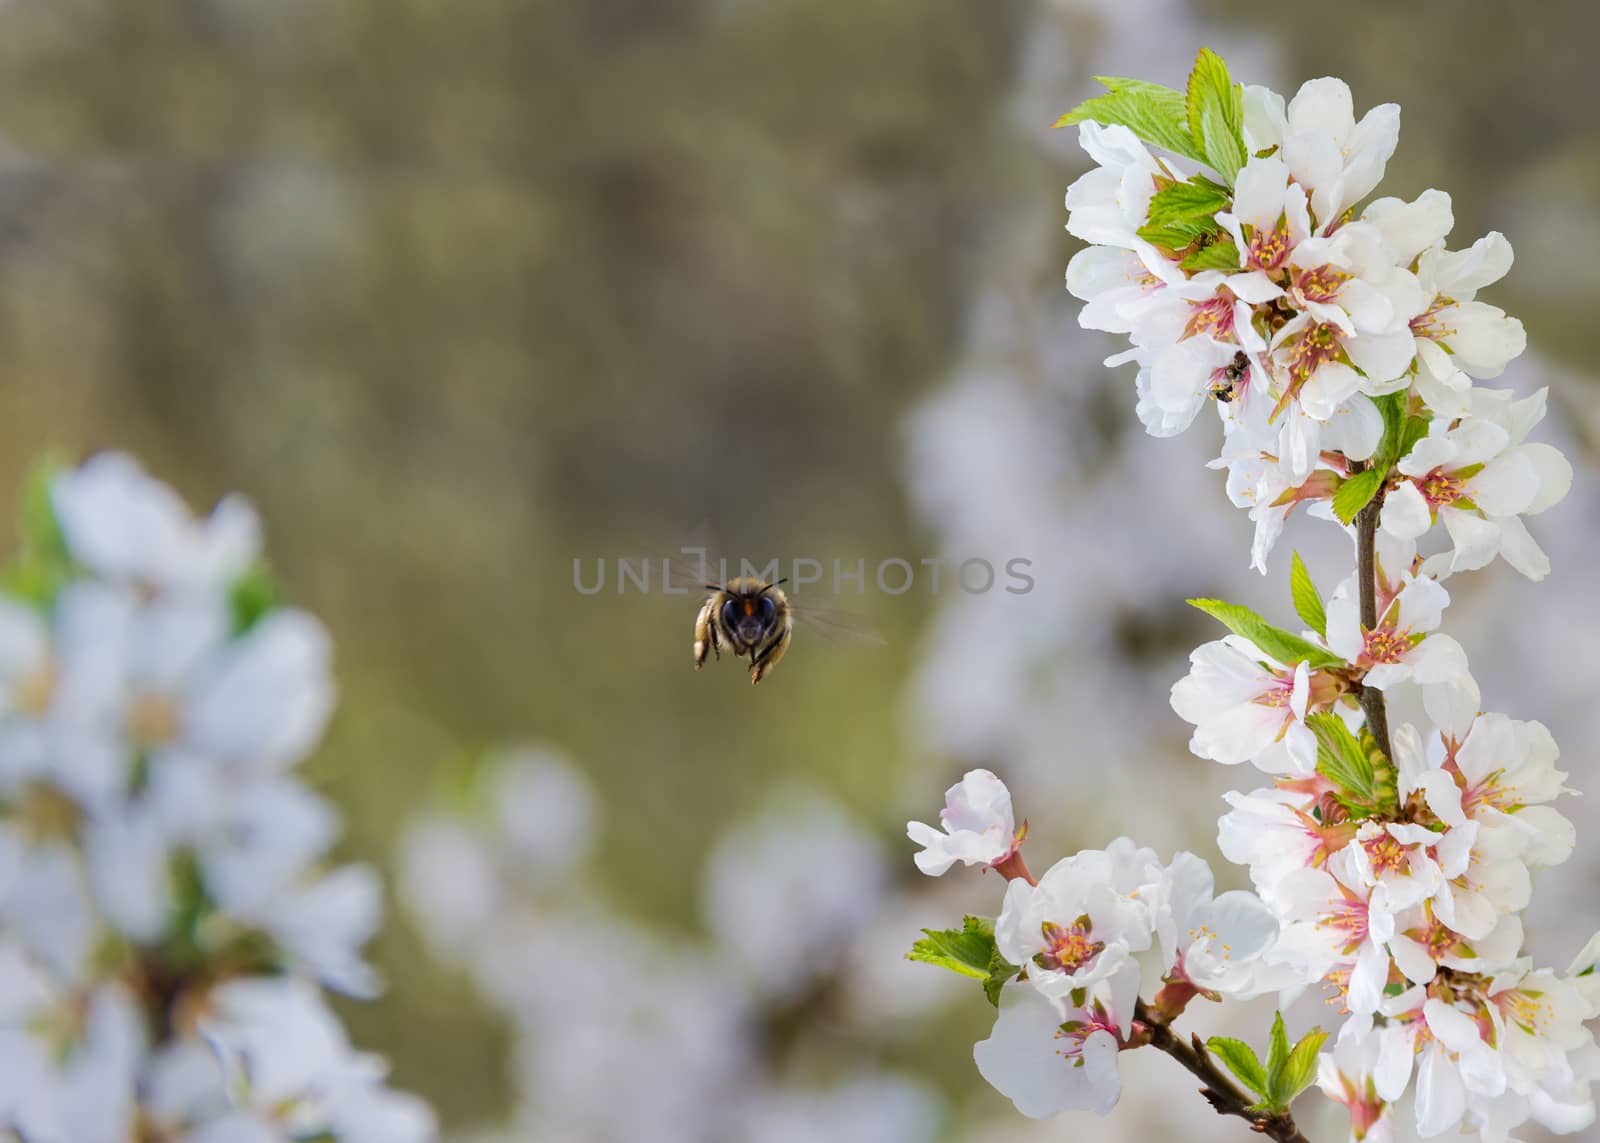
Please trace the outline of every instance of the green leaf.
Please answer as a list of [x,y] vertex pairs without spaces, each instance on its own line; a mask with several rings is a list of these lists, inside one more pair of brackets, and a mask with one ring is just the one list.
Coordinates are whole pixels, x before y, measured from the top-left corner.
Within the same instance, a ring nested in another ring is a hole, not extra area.
[[1324,603],[1311,578],[1308,570],[1300,554],[1296,551],[1292,555],[1290,588],[1293,604],[1297,613],[1307,626],[1321,636],[1326,636],[1326,615]]
[[1152,244],[1173,251],[1180,251],[1220,234],[1222,229],[1212,220],[1179,220],[1160,225],[1148,224],[1135,231],[1139,237]]
[[998,1006],[1000,992],[1005,984],[1016,977],[1020,968],[1008,963],[999,953],[995,942],[992,921],[967,915],[960,930],[923,930],[925,938],[917,941],[906,955],[909,960],[936,965],[983,982],[985,994],[991,1003]]
[[1266,654],[1288,666],[1306,662],[1312,669],[1344,664],[1338,656],[1298,636],[1271,625],[1250,609],[1218,600],[1206,599],[1190,599],[1189,604],[1218,620],[1236,634],[1246,638]]
[[1243,117],[1242,88],[1232,82],[1226,63],[1210,48],[1202,48],[1189,77],[1185,105],[1186,117],[1194,143],[1203,153],[1204,159],[1231,186],[1248,158],[1242,134]]
[[1162,226],[1176,222],[1191,222],[1204,220],[1210,224],[1207,229],[1213,232],[1221,230],[1213,216],[1230,205],[1230,196],[1208,180],[1206,184],[1186,183],[1174,183],[1159,190],[1151,199],[1147,214],[1149,225]]
[[1333,509],[1337,517],[1348,526],[1353,522],[1357,514],[1371,502],[1387,478],[1387,467],[1375,467],[1362,470],[1341,482],[1332,500]]
[[53,506],[52,491],[54,483],[67,466],[55,455],[47,454],[32,465],[25,479],[19,514],[19,554],[12,564],[0,573],[0,589],[15,598],[41,608],[48,607],[72,576],[73,561]]
[[1251,1091],[1263,1097],[1268,1095],[1268,1081],[1267,1074],[1255,1052],[1249,1045],[1240,1040],[1223,1037],[1213,1037],[1206,1042],[1207,1049],[1224,1063],[1232,1074],[1237,1078]]
[[1333,784],[1342,804],[1358,816],[1371,816],[1380,800],[1380,789],[1373,760],[1339,715],[1330,712],[1309,715],[1305,721],[1318,743],[1318,772]]
[[277,606],[280,597],[277,585],[264,565],[258,563],[246,570],[230,587],[230,604],[234,634],[241,634],[253,627],[259,619]]
[[1269,1094],[1276,1077],[1280,1075],[1287,1061],[1290,1050],[1287,1034],[1281,1011],[1276,1013],[1270,1036],[1270,1048],[1267,1066]]
[[1088,121],[1106,125],[1126,126],[1141,140],[1181,156],[1201,162],[1208,161],[1188,128],[1184,94],[1161,85],[1126,78],[1098,76],[1096,80],[1109,89],[1107,93],[1086,101],[1056,121],[1054,127],[1064,127]]
[[963,929],[939,930],[924,929],[925,938],[917,941],[906,955],[909,960],[936,965],[975,979],[984,980],[989,976],[991,962],[996,950],[992,924],[984,919],[969,916],[964,918]]
[[1417,415],[1409,415],[1402,428],[1394,459],[1396,462],[1408,455],[1419,441],[1428,435],[1431,418]]
[[1200,271],[1209,269],[1235,271],[1240,268],[1240,253],[1231,238],[1221,240],[1201,248],[1184,259],[1180,264],[1181,269]]
[[1293,1101],[1315,1081],[1318,1068],[1318,1052],[1328,1036],[1319,1029],[1315,1029],[1297,1043],[1289,1053],[1281,1069],[1270,1076],[1268,1099],[1276,1108],[1287,1109]]

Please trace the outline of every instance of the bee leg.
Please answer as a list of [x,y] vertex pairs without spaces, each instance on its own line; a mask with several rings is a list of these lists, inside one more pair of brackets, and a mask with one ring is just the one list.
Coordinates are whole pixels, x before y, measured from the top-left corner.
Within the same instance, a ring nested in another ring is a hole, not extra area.
[[708,650],[714,653],[720,660],[720,651],[718,647],[715,625],[712,621],[712,611],[713,601],[708,600],[702,607],[695,620],[693,649],[694,657],[694,666],[697,671],[702,667]]
[[762,679],[778,662],[785,654],[791,638],[791,629],[785,627],[775,640],[768,644],[759,657],[752,651],[751,676],[752,685],[758,684]]

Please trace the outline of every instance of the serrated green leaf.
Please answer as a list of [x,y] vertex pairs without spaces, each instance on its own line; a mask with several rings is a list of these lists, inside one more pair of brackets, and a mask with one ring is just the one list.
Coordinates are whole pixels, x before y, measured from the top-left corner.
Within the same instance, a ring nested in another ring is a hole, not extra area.
[[1300,554],[1296,551],[1292,555],[1290,584],[1292,601],[1297,613],[1310,629],[1322,636],[1326,636],[1326,613],[1323,601]]
[[1108,89],[1108,93],[1086,101],[1056,121],[1054,127],[1064,127],[1088,121],[1106,125],[1124,125],[1143,141],[1178,155],[1201,162],[1207,161],[1188,128],[1184,94],[1161,85],[1126,78],[1101,76],[1095,78]]
[[1016,978],[1020,970],[1018,966],[1009,963],[1001,956],[996,948],[991,958],[988,975],[983,984],[985,995],[991,1004],[998,1008],[1001,991],[1005,985]]
[[1197,243],[1221,233],[1221,228],[1212,220],[1179,220],[1161,225],[1148,224],[1136,230],[1137,236],[1154,245],[1173,251],[1183,250]]
[[1226,63],[1210,48],[1203,48],[1198,55],[1188,82],[1185,104],[1186,119],[1195,144],[1202,152],[1205,160],[1231,186],[1248,157],[1242,135],[1243,113],[1241,88],[1232,82]]
[[1267,1074],[1255,1052],[1249,1045],[1240,1040],[1224,1037],[1213,1037],[1206,1042],[1207,1049],[1219,1058],[1234,1076],[1240,1080],[1249,1090],[1263,1097],[1267,1096],[1268,1083]]
[[1387,467],[1367,468],[1341,482],[1333,497],[1332,506],[1337,517],[1348,526],[1353,522],[1357,514],[1371,502],[1387,478]]
[[1269,1094],[1269,1100],[1278,1108],[1287,1109],[1293,1101],[1315,1081],[1318,1069],[1318,1052],[1328,1036],[1319,1029],[1315,1029],[1300,1040],[1289,1053],[1281,1071],[1272,1077],[1272,1090]]
[[1268,1097],[1275,1084],[1276,1079],[1281,1073],[1288,1059],[1290,1047],[1281,1011],[1276,1013],[1270,1036],[1269,1058],[1267,1064]]
[[1186,257],[1179,265],[1183,269],[1197,271],[1212,269],[1234,271],[1240,269],[1240,252],[1230,237],[1203,247]]
[[975,979],[986,980],[990,974],[990,966],[996,950],[992,924],[984,919],[967,916],[961,929],[939,930],[924,929],[924,939],[917,941],[906,955],[909,960],[936,965]]
[[1230,196],[1208,180],[1204,185],[1191,182],[1174,183],[1159,190],[1152,196],[1147,213],[1148,223],[1153,226],[1160,226],[1176,222],[1209,222],[1209,230],[1218,232],[1221,228],[1212,217],[1220,210],[1225,210],[1231,203]]
[[1000,992],[1005,983],[1016,977],[1019,968],[1006,962],[998,951],[991,922],[984,918],[965,916],[961,930],[923,930],[925,938],[917,941],[906,955],[909,960],[935,965],[982,982],[986,996],[992,1004],[998,1006]]
[[1343,804],[1352,809],[1371,809],[1379,797],[1373,761],[1340,716],[1330,712],[1308,715],[1306,723],[1318,742],[1318,773],[1332,783]]
[[1204,599],[1190,599],[1189,604],[1218,620],[1232,632],[1249,640],[1263,652],[1280,662],[1291,666],[1305,661],[1312,669],[1341,665],[1344,661],[1330,652],[1300,637],[1269,624],[1260,616],[1248,608],[1218,600]]

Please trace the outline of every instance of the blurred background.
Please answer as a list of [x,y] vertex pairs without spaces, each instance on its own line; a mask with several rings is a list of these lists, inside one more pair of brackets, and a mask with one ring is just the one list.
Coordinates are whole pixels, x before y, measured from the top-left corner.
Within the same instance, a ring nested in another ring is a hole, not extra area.
[[[1578,465],[1573,495],[1533,525],[1556,570],[1537,587],[1498,567],[1463,584],[1450,613],[1492,708],[1551,725],[1577,787],[1600,792],[1597,739],[1600,389],[1590,345],[1600,293],[1600,75],[1591,62],[1600,13],[1588,0],[1352,2],[1329,24],[1314,8],[1213,0],[8,0],[0,4],[0,503],[9,508],[34,456],[126,447],[201,508],[238,489],[262,508],[275,573],[335,634],[343,703],[310,774],[347,815],[346,852],[388,872],[394,908],[376,953],[390,984],[379,1003],[346,1007],[354,1035],[439,1108],[452,1140],[849,1140],[1238,1139],[1242,1128],[1205,1117],[1168,1060],[1128,1058],[1124,1102],[1109,1119],[1030,1124],[980,1082],[969,1055],[993,1014],[969,984],[900,959],[922,928],[998,909],[998,879],[916,875],[903,823],[936,814],[944,787],[978,764],[1010,781],[1035,865],[1119,834],[1215,859],[1216,795],[1250,776],[1194,761],[1165,694],[1210,628],[1182,599],[1221,594],[1287,620],[1287,550],[1299,546],[1325,586],[1347,573],[1350,554],[1334,530],[1296,521],[1265,580],[1248,571],[1249,525],[1202,466],[1217,445],[1214,425],[1156,442],[1133,420],[1132,371],[1101,368],[1111,344],[1079,329],[1060,278],[1072,251],[1060,199],[1083,163],[1070,136],[1047,128],[1108,72],[1179,85],[1202,43],[1222,51],[1237,77],[1286,90],[1323,73],[1347,78],[1360,108],[1397,100],[1405,120],[1383,193],[1451,191],[1459,246],[1498,228],[1519,260],[1489,297],[1526,321],[1531,347],[1503,384],[1552,390],[1551,439]],[[691,600],[574,590],[573,563],[672,550],[707,524],[731,554],[867,561],[868,591],[820,601],[861,613],[885,645],[831,647],[801,632],[784,664],[756,691],[732,663],[690,670]],[[1543,880],[1529,924],[1533,950],[1562,968],[1588,934],[1600,857],[1600,822],[1569,806],[1583,825],[1578,856]],[[870,568],[888,559],[1032,559],[1033,592],[969,594],[923,579],[899,597],[871,590]]]

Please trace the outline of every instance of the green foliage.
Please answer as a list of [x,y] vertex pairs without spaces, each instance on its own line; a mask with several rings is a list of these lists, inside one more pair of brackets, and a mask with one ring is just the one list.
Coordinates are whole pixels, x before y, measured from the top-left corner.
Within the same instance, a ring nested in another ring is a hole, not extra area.
[[1290,1049],[1281,1012],[1276,1015],[1272,1035],[1272,1045],[1268,1068],[1266,1098],[1267,1109],[1273,1111],[1286,1111],[1295,1098],[1310,1086],[1316,1078],[1318,1053],[1328,1034],[1315,1028]]
[[1293,665],[1304,662],[1314,669],[1342,665],[1343,661],[1328,651],[1298,636],[1269,624],[1260,616],[1248,608],[1214,599],[1190,599],[1189,604],[1218,620],[1234,633],[1247,639],[1267,655],[1287,665]]
[[1149,225],[1162,226],[1170,223],[1183,221],[1208,224],[1207,229],[1213,233],[1220,229],[1213,217],[1217,211],[1226,209],[1232,200],[1225,190],[1208,181],[1204,183],[1174,183],[1159,190],[1151,199],[1147,214]]
[[1297,550],[1292,556],[1290,585],[1293,604],[1297,613],[1310,629],[1322,636],[1326,637],[1326,615],[1324,603],[1312,580],[1304,561]]
[[1120,125],[1126,127],[1142,140],[1181,156],[1201,162],[1207,161],[1189,126],[1184,94],[1161,85],[1120,77],[1097,76],[1096,80],[1108,89],[1107,93],[1086,101],[1056,121],[1054,127],[1063,127],[1089,121],[1105,125]]
[[264,564],[257,563],[248,569],[231,585],[229,597],[234,634],[241,634],[251,628],[266,614],[278,605],[280,594],[276,583]]
[[1264,1098],[1268,1091],[1268,1078],[1267,1073],[1253,1049],[1243,1041],[1225,1037],[1212,1037],[1206,1044],[1207,1049],[1221,1060],[1231,1073],[1245,1085],[1248,1090]]
[[1195,144],[1202,152],[1207,163],[1231,185],[1248,158],[1242,134],[1243,118],[1242,89],[1232,81],[1226,63],[1210,48],[1201,48],[1188,81],[1186,112],[1189,128]]
[[1371,467],[1363,470],[1342,481],[1334,495],[1332,505],[1336,516],[1346,525],[1351,524],[1358,513],[1372,501],[1387,478],[1387,467]]
[[1333,712],[1308,715],[1306,722],[1318,741],[1318,772],[1334,785],[1338,799],[1356,820],[1396,811],[1398,799],[1392,767],[1369,735],[1360,740],[1350,730],[1342,718]]
[[1211,269],[1237,271],[1240,266],[1240,251],[1231,239],[1224,239],[1202,247],[1182,260],[1180,265],[1183,269],[1197,271]]
[[73,563],[53,507],[51,492],[54,481],[66,466],[58,457],[48,454],[32,465],[25,481],[19,516],[19,552],[12,564],[0,573],[0,591],[39,608],[48,607],[71,576]]
[[1020,969],[1001,958],[995,942],[992,921],[966,915],[961,929],[941,930],[924,929],[925,938],[917,941],[906,955],[909,960],[936,965],[983,982],[984,991],[991,1004],[998,1006],[1000,993],[1005,983],[1015,978]]
[[1225,1037],[1212,1037],[1205,1045],[1248,1090],[1261,1097],[1253,1109],[1271,1114],[1286,1111],[1297,1096],[1316,1079],[1318,1054],[1328,1035],[1315,1028],[1291,1048],[1281,1011],[1275,1017],[1270,1036],[1268,1061],[1264,1067],[1254,1050],[1245,1042]]

